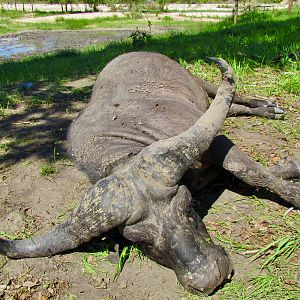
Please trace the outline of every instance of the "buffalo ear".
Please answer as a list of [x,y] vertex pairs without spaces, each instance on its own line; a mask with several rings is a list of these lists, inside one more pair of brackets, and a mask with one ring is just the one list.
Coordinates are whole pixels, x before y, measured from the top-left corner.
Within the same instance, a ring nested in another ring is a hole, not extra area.
[[178,189],[177,193],[176,194],[172,199],[171,206],[171,213],[173,213],[177,220],[178,219],[182,222],[186,222],[189,216],[191,208],[191,204],[192,198],[191,194],[187,187],[183,185],[181,185]]

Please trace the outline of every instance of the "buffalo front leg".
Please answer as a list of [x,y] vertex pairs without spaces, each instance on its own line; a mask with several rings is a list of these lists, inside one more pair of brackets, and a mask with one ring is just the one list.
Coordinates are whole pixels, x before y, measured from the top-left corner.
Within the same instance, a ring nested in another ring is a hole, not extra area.
[[260,165],[252,160],[244,153],[231,141],[223,135],[218,135],[213,141],[209,149],[203,156],[203,162],[221,166],[243,181],[251,186],[268,189],[277,194],[287,202],[300,209],[300,183],[291,182],[284,179],[293,178],[299,178],[300,176],[299,162],[290,161],[290,162],[276,166],[267,168]]
[[300,178],[300,162],[298,161],[293,160],[289,158],[284,158],[286,159],[280,160],[278,164],[267,168],[267,170],[277,177],[281,178],[282,179],[296,179]]

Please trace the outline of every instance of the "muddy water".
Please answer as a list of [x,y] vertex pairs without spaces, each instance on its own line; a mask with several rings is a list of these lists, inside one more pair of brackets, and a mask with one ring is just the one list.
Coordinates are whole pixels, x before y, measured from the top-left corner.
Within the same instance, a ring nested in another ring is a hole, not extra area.
[[119,40],[128,36],[135,30],[127,29],[115,29],[113,30],[75,31],[41,31],[25,32],[14,34],[12,34],[0,37],[0,60],[4,60],[13,58],[17,58],[25,55],[29,55],[35,53],[45,53],[61,49],[65,49],[80,48],[85,46]]
[[20,41],[20,37],[3,37],[5,38],[0,38],[0,57],[4,57],[4,58],[32,51],[36,48],[33,44],[25,44]]

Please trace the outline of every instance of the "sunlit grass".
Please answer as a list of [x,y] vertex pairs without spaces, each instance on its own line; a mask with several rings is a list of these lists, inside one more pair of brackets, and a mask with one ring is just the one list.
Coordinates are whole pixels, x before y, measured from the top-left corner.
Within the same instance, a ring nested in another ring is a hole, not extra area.
[[[187,299],[236,300],[283,299],[290,300],[299,299],[300,294],[298,283],[298,276],[300,269],[299,259],[300,255],[300,216],[297,211],[292,211],[282,207],[278,207],[269,204],[263,200],[254,196],[248,197],[240,197],[242,196],[220,203],[215,203],[211,212],[213,214],[227,216],[226,220],[215,218],[207,224],[210,232],[214,232],[214,236],[229,253],[234,253],[240,257],[244,255],[245,259],[241,264],[246,264],[245,268],[241,265],[242,270],[247,270],[247,271],[234,276],[231,281],[225,284],[225,286],[212,296],[201,296],[195,299],[193,295],[187,295],[181,299]],[[240,233],[236,233],[236,228],[242,228]]]
[[265,256],[267,257],[265,261],[262,266],[262,268],[264,268],[268,265],[272,263],[277,259],[280,258],[280,259],[284,258],[284,259],[288,260],[292,254],[300,248],[300,232],[297,228],[295,233],[290,233],[286,236],[280,238],[270,243],[264,247],[257,253],[253,259],[256,259],[260,257]]
[[120,254],[116,269],[114,276],[114,279],[117,279],[122,271],[127,260],[129,263],[135,258],[139,258],[137,259],[142,260],[144,257],[139,247],[135,245],[130,245],[132,246],[125,246],[122,250]]
[[52,175],[58,172],[57,171],[57,170],[54,164],[49,162],[44,164],[40,167],[40,168],[39,172],[41,176],[47,176]]
[[101,271],[97,266],[97,263],[98,265],[100,261],[105,260],[106,260],[109,254],[109,251],[107,247],[102,248],[104,249],[94,252],[87,252],[82,254],[82,268],[83,272],[89,275],[94,275],[102,272]]

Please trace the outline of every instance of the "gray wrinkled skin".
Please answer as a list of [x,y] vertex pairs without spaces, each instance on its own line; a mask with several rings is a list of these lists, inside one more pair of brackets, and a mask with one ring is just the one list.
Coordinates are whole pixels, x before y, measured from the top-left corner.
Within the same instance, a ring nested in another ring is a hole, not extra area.
[[[227,138],[219,133],[227,115],[248,114],[278,118],[284,112],[272,102],[255,99],[243,99],[235,95],[235,79],[232,69],[224,60],[214,59],[222,74],[222,83],[218,90],[214,85],[194,76],[175,62],[160,54],[143,52],[136,52],[119,56],[109,63],[103,70],[96,81],[90,103],[72,124],[69,133],[70,152],[80,167],[84,169],[95,184],[86,194],[66,222],[56,227],[51,231],[28,240],[13,241],[0,239],[0,253],[13,258],[48,256],[74,248],[115,227],[128,239],[141,245],[144,253],[157,262],[174,270],[179,280],[184,287],[194,292],[212,293],[227,278],[231,277],[232,269],[229,257],[220,246],[213,244],[201,219],[191,207],[191,188],[199,191],[224,168],[250,185],[269,189],[296,207],[300,207],[300,185],[286,180],[292,178],[299,178],[299,163],[292,160],[287,160],[274,167],[266,168],[252,161]],[[182,184],[182,176],[190,179],[189,188]],[[215,98],[209,107],[208,97]]]

